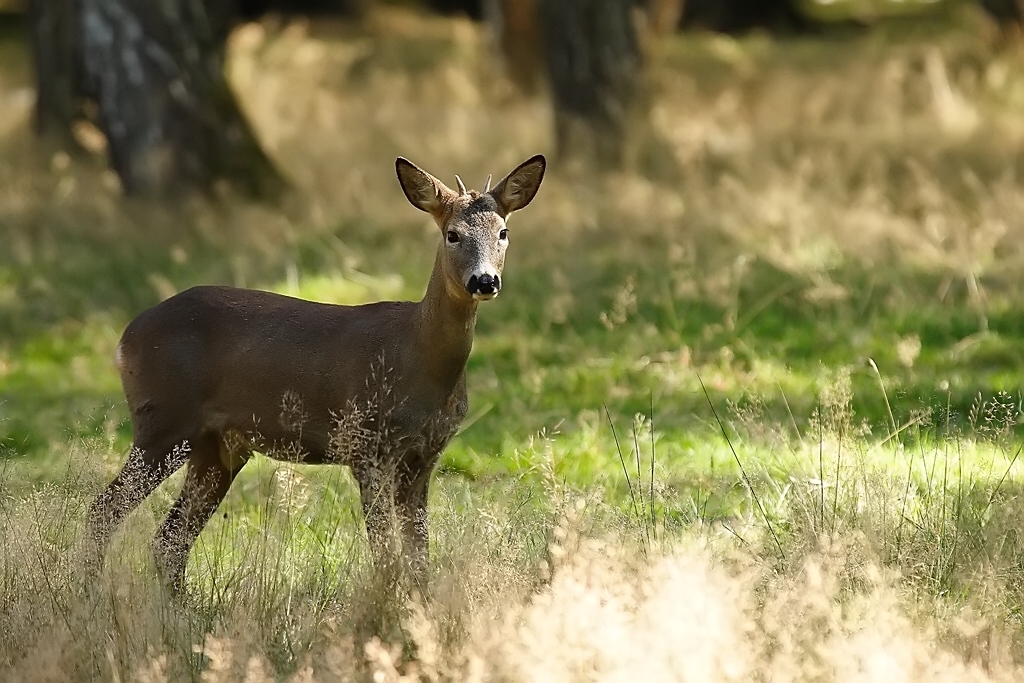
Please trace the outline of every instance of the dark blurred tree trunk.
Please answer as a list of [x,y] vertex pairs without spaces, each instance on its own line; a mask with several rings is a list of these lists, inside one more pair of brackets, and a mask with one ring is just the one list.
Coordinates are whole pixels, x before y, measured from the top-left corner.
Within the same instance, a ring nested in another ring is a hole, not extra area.
[[274,13],[286,16],[302,15],[315,16],[336,16],[357,17],[366,12],[374,0],[231,0],[236,7],[239,17],[248,20],[256,19],[268,13]]
[[28,7],[34,59],[36,67],[37,99],[34,115],[35,130],[39,135],[56,138],[61,142],[69,141],[72,122],[81,116],[80,98],[81,86],[80,64],[75,60],[78,47],[76,0],[34,0]]
[[486,0],[484,7],[484,15],[496,38],[504,61],[505,70],[510,79],[522,92],[531,95],[538,91],[542,80],[542,49],[537,5],[539,0]]
[[1024,0],[981,0],[981,5],[999,24],[1005,31],[1014,28],[1019,29],[1024,21]]
[[773,31],[803,31],[810,27],[810,23],[801,13],[793,0],[684,0],[681,25],[688,28],[696,27],[726,33],[739,33],[755,28],[763,28]]
[[679,28],[686,3],[685,0],[647,0],[646,5],[649,28],[653,36],[662,36],[671,34]]
[[483,16],[483,10],[484,0],[426,0],[426,5],[432,10],[444,14],[462,14],[478,21]]
[[165,196],[194,191],[208,192],[223,181],[242,193],[258,197],[275,197],[286,187],[282,177],[259,146],[223,75],[223,52],[234,10],[234,0],[35,0],[31,2],[39,94],[36,119],[39,132],[53,135],[68,128],[85,108],[93,110],[96,125],[106,134],[110,161],[128,195]]
[[645,98],[640,43],[633,17],[634,0],[539,0],[545,61],[555,103],[557,148],[560,156],[577,156],[594,160],[600,167],[613,168],[622,165],[630,124],[642,118],[639,111]]

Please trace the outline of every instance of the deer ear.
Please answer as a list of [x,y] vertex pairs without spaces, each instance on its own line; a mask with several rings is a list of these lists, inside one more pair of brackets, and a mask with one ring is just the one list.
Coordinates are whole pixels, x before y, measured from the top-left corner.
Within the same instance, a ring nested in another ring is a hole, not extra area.
[[506,217],[513,212],[523,208],[529,204],[536,194],[543,179],[546,167],[546,161],[543,155],[536,155],[520,165],[505,177],[490,193],[501,211]]
[[396,159],[396,170],[397,176],[404,193],[412,205],[439,218],[445,208],[457,195],[441,181],[404,158],[400,157]]

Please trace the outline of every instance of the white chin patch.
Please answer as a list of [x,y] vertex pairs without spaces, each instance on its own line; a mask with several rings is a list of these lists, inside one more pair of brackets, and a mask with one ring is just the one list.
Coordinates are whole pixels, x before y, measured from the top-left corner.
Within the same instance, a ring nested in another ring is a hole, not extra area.
[[474,300],[479,301],[485,301],[493,299],[498,295],[498,291],[490,294],[475,293],[472,295]]

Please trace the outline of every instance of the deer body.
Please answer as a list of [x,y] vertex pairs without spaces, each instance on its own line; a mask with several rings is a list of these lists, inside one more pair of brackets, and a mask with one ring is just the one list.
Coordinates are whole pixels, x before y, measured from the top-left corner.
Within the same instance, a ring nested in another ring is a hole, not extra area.
[[359,485],[370,542],[376,556],[387,553],[395,521],[406,554],[419,572],[425,568],[427,553],[426,502],[430,476],[445,446],[455,434],[468,409],[464,369],[471,349],[478,303],[497,295],[507,242],[506,216],[532,201],[544,174],[544,157],[534,157],[516,169],[489,193],[467,192],[459,179],[459,194],[403,159],[397,160],[398,179],[413,205],[432,214],[444,235],[426,292],[421,302],[382,302],[357,306],[322,304],[266,292],[217,286],[193,287],[142,313],[127,326],[115,356],[133,423],[133,448],[122,471],[91,506],[88,531],[98,561],[118,523],[168,476],[188,461],[189,468],[181,494],[158,532],[154,545],[159,567],[174,588],[180,588],[189,549],[254,449],[283,460],[350,466]]
[[[402,433],[390,435],[395,447],[440,438],[445,445],[464,416],[466,404],[464,369],[472,341],[476,302],[446,322],[458,325],[461,339],[443,341],[423,312],[424,303],[386,302],[349,307],[315,303],[271,293],[227,287],[195,287],[140,315],[126,330],[119,348],[119,368],[137,432],[173,433],[178,442],[207,431],[223,434],[243,448],[249,446],[282,458],[301,457],[302,462],[350,464],[351,452],[331,441],[345,436],[337,424],[349,415],[389,410],[390,425],[400,426]],[[396,405],[379,395],[384,392],[405,397]],[[215,368],[194,361],[203,358],[221,359]],[[183,341],[179,330],[187,324],[194,331]],[[173,339],[174,344],[148,344],[150,339]],[[182,384],[192,388],[186,396],[179,392]]]

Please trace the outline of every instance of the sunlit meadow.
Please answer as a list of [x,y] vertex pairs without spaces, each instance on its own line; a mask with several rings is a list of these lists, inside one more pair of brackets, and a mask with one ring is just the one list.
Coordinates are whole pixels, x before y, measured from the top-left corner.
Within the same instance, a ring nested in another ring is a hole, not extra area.
[[340,303],[421,296],[439,237],[432,223],[406,203],[393,176],[394,156],[403,155],[450,182],[458,172],[473,187],[537,152],[553,154],[551,102],[515,91],[486,31],[471,23],[386,8],[356,25],[273,21],[239,27],[230,39],[228,73],[261,139],[297,190],[282,206],[249,205],[229,195],[161,209],[125,201],[103,161],[103,137],[86,125],[75,131],[84,151],[72,157],[31,139],[28,49],[9,25],[0,44],[0,592],[0,680],[416,681],[968,681],[1021,680],[1024,657],[1024,511],[1018,423],[1024,344],[1024,195],[1018,177],[1024,140],[1024,49],[973,13],[788,39],[687,35],[647,40],[651,125],[634,136],[625,171],[602,175],[580,164],[556,164],[533,205],[513,219],[502,297],[482,307],[469,372],[470,416],[444,457],[431,494],[431,571],[426,593],[376,575],[368,557],[357,492],[347,471],[252,459],[192,553],[183,600],[164,594],[152,565],[148,540],[178,492],[178,474],[124,525],[97,584],[87,585],[78,566],[83,511],[128,453],[130,426],[111,358],[121,330],[137,312],[193,284],[218,281]]

